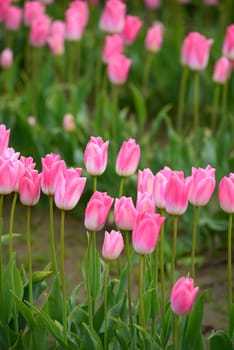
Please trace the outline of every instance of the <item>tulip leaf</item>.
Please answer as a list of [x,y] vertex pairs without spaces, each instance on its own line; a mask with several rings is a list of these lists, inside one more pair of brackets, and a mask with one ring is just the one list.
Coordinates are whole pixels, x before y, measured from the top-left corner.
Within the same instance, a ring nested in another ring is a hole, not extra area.
[[59,275],[56,275],[54,281],[47,299],[46,302],[43,307],[43,310],[47,311],[49,316],[54,320],[58,320],[56,321],[62,322],[63,318],[63,303],[60,285]]
[[[9,234],[8,233],[1,236],[1,240],[2,244],[3,244],[9,241]],[[19,233],[13,233],[12,236],[14,238],[19,237],[22,235]]]
[[83,322],[84,323],[88,323],[89,322],[88,315],[87,311],[85,310],[83,305],[77,305],[70,313],[68,319],[69,329],[77,333],[77,331]]
[[53,271],[36,271],[32,273],[32,282],[33,284],[37,284],[43,281],[54,273]]
[[227,334],[223,330],[219,330],[210,336],[210,350],[218,350],[222,349],[229,350],[233,350],[232,342],[231,341]]
[[41,321],[40,319],[37,319],[36,323],[26,331],[23,335],[22,339],[24,347],[24,349],[29,349],[38,350],[45,349],[47,348],[48,338],[48,331],[47,329]]
[[133,84],[131,82],[129,85],[133,98],[135,108],[137,117],[138,117],[140,124],[141,127],[144,127],[145,124],[147,119],[147,111],[145,101],[143,96],[139,89]]
[[126,292],[127,281],[128,277],[127,272],[127,266],[125,266],[121,272],[120,274],[119,281],[119,285],[116,294],[116,302],[123,299],[124,295]]
[[82,328],[83,334],[82,341],[82,345],[81,349],[83,350],[87,349],[92,350],[101,350],[103,349],[101,340],[95,330],[91,328],[91,327],[84,323],[82,323]]
[[165,348],[171,334],[172,326],[172,311],[170,305],[170,303],[169,303],[166,305],[164,318],[162,321],[162,325],[160,337],[161,339],[161,344],[163,348]]
[[28,306],[26,306],[26,305],[23,301],[18,298],[18,296],[13,293],[14,292],[10,290],[10,292],[13,296],[17,305],[18,309],[21,313],[24,318],[27,322],[30,327],[32,327],[35,323],[35,319],[32,312]]

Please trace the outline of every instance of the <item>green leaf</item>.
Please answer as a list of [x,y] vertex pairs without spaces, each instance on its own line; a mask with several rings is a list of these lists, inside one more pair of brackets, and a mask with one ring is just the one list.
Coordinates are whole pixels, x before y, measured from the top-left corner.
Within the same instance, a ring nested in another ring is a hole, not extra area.
[[68,321],[69,329],[77,333],[79,329],[79,328],[82,324],[83,323],[88,323],[89,321],[88,314],[86,310],[85,311],[82,305],[77,305],[70,313],[68,317]]
[[139,121],[140,125],[140,127],[144,127],[145,124],[147,119],[147,111],[145,101],[143,96],[139,89],[133,84],[131,84],[133,83],[129,84],[130,89],[133,96],[133,99],[137,117]]
[[54,320],[56,320],[62,323],[63,317],[63,303],[60,285],[59,276],[60,275],[56,275],[51,289],[46,302],[43,307],[43,310],[46,310],[49,316]]
[[[1,236],[1,240],[2,244],[7,243],[9,240],[9,234],[5,234]],[[22,235],[19,233],[13,233],[12,236],[14,238],[19,237]]]
[[35,322],[34,326],[29,328],[23,335],[23,341],[24,347],[25,349],[29,349],[38,350],[47,349],[48,339],[48,331],[44,324],[41,320],[42,319],[38,318],[36,324]]
[[25,303],[21,300],[20,300],[18,296],[13,293],[13,291],[10,291],[10,292],[13,296],[17,305],[18,309],[21,313],[27,322],[30,327],[32,327],[34,325],[35,321],[34,316],[32,312],[29,307],[27,307]]
[[233,350],[232,342],[231,341],[227,334],[223,331],[221,330],[219,330],[210,336],[210,350]]
[[43,281],[54,273],[53,271],[36,271],[32,273],[32,283],[35,284],[39,283]]
[[127,277],[128,279],[127,272],[127,267],[126,265],[122,271],[121,271],[119,279],[119,285],[116,294],[116,302],[119,302],[119,300],[122,300],[126,292],[127,282]]
[[229,309],[229,324],[228,331],[230,336],[233,336],[234,326],[234,304],[232,304],[231,309],[230,311]]
[[82,340],[82,345],[83,345],[82,349],[95,350],[101,350],[103,349],[101,340],[95,330],[91,328],[87,325],[88,324],[82,323],[82,329],[83,333]]
[[0,318],[2,325],[6,326],[10,321],[12,317],[13,305],[13,296],[8,292],[11,290],[15,292],[14,283],[15,263],[15,255],[13,255],[13,256],[9,262],[6,269],[3,274],[2,296],[2,300],[0,300],[1,309]]

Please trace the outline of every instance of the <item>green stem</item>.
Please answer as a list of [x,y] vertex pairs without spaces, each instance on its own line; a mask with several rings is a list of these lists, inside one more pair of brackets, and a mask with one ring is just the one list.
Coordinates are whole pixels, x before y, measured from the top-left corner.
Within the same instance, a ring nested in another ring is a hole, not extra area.
[[175,315],[174,324],[174,350],[178,350],[179,348],[179,340],[178,336],[179,320],[179,316],[177,315]]
[[107,343],[108,337],[108,316],[108,286],[109,268],[109,262],[106,262],[105,274],[104,279],[104,322],[104,350],[107,350],[108,348],[108,341]]
[[88,308],[89,322],[90,328],[93,328],[93,307],[91,294],[90,285],[90,277],[91,279],[90,272],[90,258],[91,250],[93,243],[93,232],[88,232],[88,245],[87,252],[86,271],[86,288],[88,300]]
[[10,216],[9,229],[9,261],[12,257],[13,251],[13,228],[14,216],[16,204],[17,199],[18,195],[18,192],[14,192],[13,198],[11,206]]
[[120,198],[123,194],[124,184],[125,178],[122,176],[120,179],[120,183],[119,187],[118,198]]
[[228,89],[228,81],[223,85],[222,100],[222,117],[225,119],[227,119],[227,105]]
[[[229,315],[231,314],[232,306],[232,214],[229,214],[228,221],[228,268],[227,266],[228,272],[228,309]],[[231,324],[229,324],[229,334],[231,331]],[[230,323],[232,323],[231,321]],[[230,320],[230,317],[229,318]]]
[[64,255],[64,235],[65,215],[65,210],[61,210],[61,214],[60,235],[60,255],[61,275],[61,284],[63,300],[63,327],[64,339],[67,344],[67,314],[66,295],[66,288],[65,275],[64,260],[65,262]]
[[118,86],[112,84],[112,138],[114,143],[115,149],[117,145],[117,132],[118,114]]
[[194,206],[194,216],[193,227],[192,242],[192,246],[191,263],[191,276],[194,280],[195,276],[195,263],[196,245],[197,234],[198,216],[198,207],[196,206]]
[[140,255],[139,273],[139,300],[140,304],[139,315],[139,325],[143,327],[144,329],[145,325],[145,319],[144,302],[143,295],[144,279],[144,275],[145,259],[145,255]]
[[49,195],[49,206],[50,224],[50,240],[51,250],[52,260],[53,268],[56,274],[58,273],[57,261],[56,254],[55,246],[54,231],[54,225],[53,208],[53,196],[51,195]]
[[147,56],[143,74],[143,93],[144,97],[147,97],[148,87],[149,75],[151,66],[153,59],[153,53],[149,52],[146,52]]
[[199,127],[199,110],[200,92],[199,94],[200,86],[200,77],[199,72],[195,72],[194,81],[194,131],[197,131]]
[[97,190],[97,176],[93,176],[93,192],[96,192]]
[[173,217],[173,234],[172,245],[171,262],[171,272],[170,281],[171,289],[174,283],[174,276],[175,266],[176,254],[176,250],[177,232],[177,228],[178,218],[175,214]]
[[186,88],[187,84],[188,76],[189,71],[187,67],[184,67],[181,79],[180,86],[179,94],[178,107],[177,126],[177,131],[180,132],[181,132],[183,120],[184,111],[185,99]]
[[3,267],[2,250],[2,234],[3,216],[3,200],[4,198],[2,194],[0,196],[0,298],[1,298],[0,300],[2,300],[2,281]]
[[27,214],[26,229],[27,245],[28,263],[29,285],[29,298],[30,308],[32,304],[33,306],[33,296],[32,279],[32,262],[31,247],[30,230],[31,222],[30,224],[31,218],[31,208],[29,205],[27,208]]
[[215,89],[213,101],[212,116],[211,124],[212,126],[212,131],[214,135],[216,129],[217,113],[219,100],[220,92],[220,84],[216,84]]
[[[165,231],[164,223],[161,228],[160,236],[160,270],[161,288],[161,305],[162,315],[162,319],[164,319],[165,307],[165,282],[164,263],[164,229]],[[164,209],[161,210],[161,215],[164,216]]]
[[133,328],[132,311],[131,292],[131,270],[130,253],[129,234],[128,230],[127,232],[126,230],[125,241],[125,245],[127,260],[127,265],[128,283],[128,305],[129,321],[131,333],[133,336]]

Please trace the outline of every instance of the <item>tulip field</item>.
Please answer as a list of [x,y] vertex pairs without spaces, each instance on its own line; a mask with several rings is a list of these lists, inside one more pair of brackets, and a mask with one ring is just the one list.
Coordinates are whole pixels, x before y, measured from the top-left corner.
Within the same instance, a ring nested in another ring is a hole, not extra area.
[[[234,350],[233,254],[234,172],[234,74],[234,3],[230,0],[25,0],[0,0],[0,350],[149,350]],[[215,319],[222,308],[223,324],[214,322],[207,328],[204,321],[207,317],[207,304],[211,298],[216,310]],[[214,262],[222,255],[220,298],[208,286],[211,277],[218,279],[218,269]],[[200,283],[202,268],[211,268],[204,284]],[[75,253],[70,255],[69,243]],[[68,227],[73,229],[68,236]]]

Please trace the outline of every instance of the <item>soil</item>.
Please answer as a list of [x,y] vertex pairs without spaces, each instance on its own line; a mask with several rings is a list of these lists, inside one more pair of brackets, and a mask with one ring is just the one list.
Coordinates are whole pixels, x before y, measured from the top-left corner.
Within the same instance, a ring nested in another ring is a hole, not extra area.
[[[227,269],[226,252],[218,251],[215,254],[196,269],[196,283],[200,288],[200,290],[207,290],[207,296],[203,324],[203,332],[209,335],[212,329],[227,329],[227,315],[226,311],[227,301]],[[74,213],[66,213],[65,230],[65,267],[68,291],[73,289],[76,285],[82,281],[81,265],[87,246],[87,238],[83,224]],[[36,206],[32,210],[31,234],[33,263],[33,271],[42,269],[47,265],[50,260],[49,221],[49,215],[48,210]],[[16,251],[18,262],[27,266],[26,235],[25,236],[26,209],[21,205],[17,203],[15,214],[14,228],[13,231],[22,235],[14,239],[13,243],[14,251]],[[60,218],[59,211],[55,209],[54,217],[55,225],[55,236],[57,244],[57,253],[59,253],[59,232]],[[3,225],[5,234],[7,232],[9,223],[10,202],[7,201],[4,205]],[[177,272],[179,277],[187,275],[186,266],[177,266]],[[103,239],[103,233],[97,234],[97,244],[100,249]],[[6,259],[7,255],[7,245],[4,253]]]

